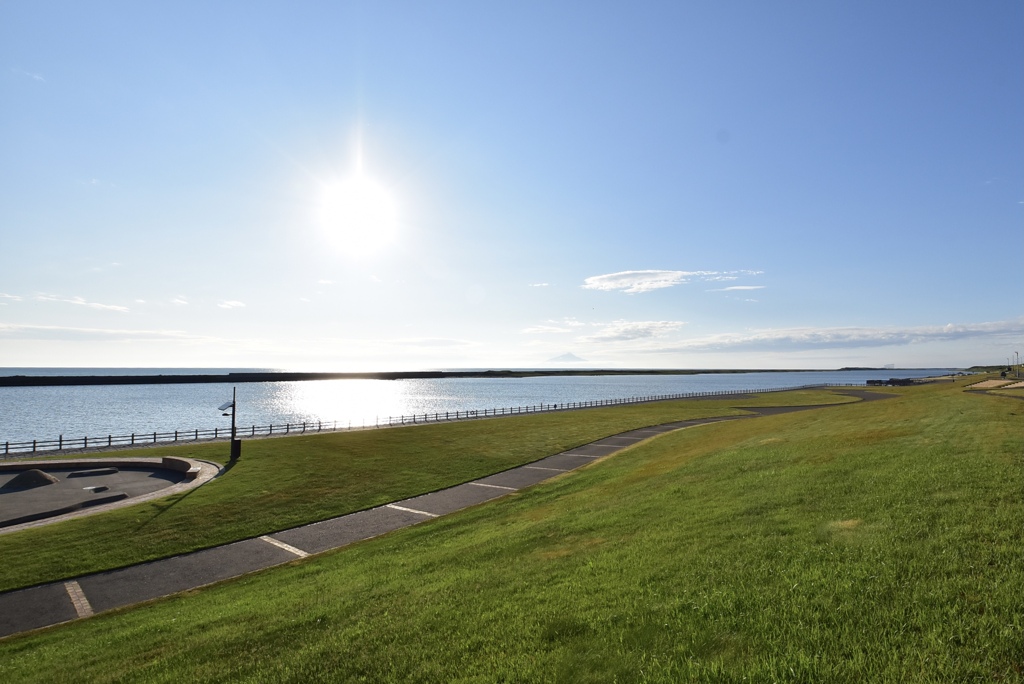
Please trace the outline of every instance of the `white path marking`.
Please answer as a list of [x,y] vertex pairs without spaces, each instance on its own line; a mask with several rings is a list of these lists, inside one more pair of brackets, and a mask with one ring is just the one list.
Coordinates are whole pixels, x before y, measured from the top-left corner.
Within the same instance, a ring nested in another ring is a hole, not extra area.
[[387,504],[386,506],[390,508],[398,510],[412,513],[426,516],[434,518],[440,517],[436,514],[410,508],[399,506],[395,504]]
[[477,486],[486,487],[504,490],[513,491],[517,491],[517,489],[512,487],[502,486],[490,484],[475,482],[469,482],[468,484]]
[[301,558],[309,557],[309,553],[283,542],[266,535],[260,537],[260,539],[297,556]]
[[71,581],[65,582],[65,588],[74,607],[79,618],[83,618],[93,616],[94,612],[77,581]]
[[559,472],[570,472],[566,469],[561,469],[546,467],[532,466],[529,465],[521,467],[540,470]]

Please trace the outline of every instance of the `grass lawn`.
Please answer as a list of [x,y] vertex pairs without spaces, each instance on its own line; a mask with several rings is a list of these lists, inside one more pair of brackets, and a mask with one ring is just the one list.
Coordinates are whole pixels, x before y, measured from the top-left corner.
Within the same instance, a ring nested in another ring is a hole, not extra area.
[[494,502],[341,550],[177,597],[0,642],[0,678],[4,681],[336,681],[796,682],[1024,681],[1024,433],[1020,400],[962,392],[963,383],[895,389],[896,399],[700,427],[664,435],[565,477]]
[[[111,512],[0,536],[0,591],[78,576],[262,535],[447,487],[538,459],[613,434],[638,427],[689,418],[742,413],[723,400],[688,400],[577,411],[527,415],[488,420],[246,441],[241,459],[223,476],[191,492]],[[853,400],[822,390],[764,394],[731,404],[761,405],[834,403]],[[134,455],[152,457],[176,454],[226,463],[228,444],[199,443],[139,450]],[[119,451],[101,456],[131,456],[132,452]]]

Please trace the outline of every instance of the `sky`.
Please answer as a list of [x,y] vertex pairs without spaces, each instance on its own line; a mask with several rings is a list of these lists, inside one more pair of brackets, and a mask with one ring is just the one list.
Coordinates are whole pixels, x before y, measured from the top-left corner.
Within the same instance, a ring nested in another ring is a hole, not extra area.
[[654,2],[304,1],[136,2],[3,0],[0,17],[0,367],[219,367],[341,371],[532,367],[826,369],[852,366],[949,367],[1005,363],[1024,350],[1024,5],[1017,0],[716,1]]

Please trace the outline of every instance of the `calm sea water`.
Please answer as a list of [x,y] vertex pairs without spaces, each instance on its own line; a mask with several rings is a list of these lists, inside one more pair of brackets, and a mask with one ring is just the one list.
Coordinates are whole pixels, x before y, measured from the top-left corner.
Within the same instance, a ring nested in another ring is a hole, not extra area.
[[[865,384],[868,379],[887,379],[891,377],[925,377],[943,374],[950,369],[865,371],[814,371],[763,373],[511,378],[468,378],[388,380],[334,380],[237,384],[238,426],[278,424],[308,421],[337,422],[339,426],[372,425],[391,416],[624,398],[703,391],[767,389],[821,383]],[[215,408],[231,398],[232,384],[206,384],[0,388],[0,443],[55,438],[60,435],[71,438],[226,427],[231,423]],[[0,369],[0,375],[127,374],[219,373],[252,369]]]

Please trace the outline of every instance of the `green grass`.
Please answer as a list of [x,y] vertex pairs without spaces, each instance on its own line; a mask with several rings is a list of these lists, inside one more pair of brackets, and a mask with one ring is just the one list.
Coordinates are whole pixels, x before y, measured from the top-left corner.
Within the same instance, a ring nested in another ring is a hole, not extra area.
[[[740,413],[724,401],[687,400],[579,411],[526,415],[490,420],[247,441],[241,459],[224,476],[188,493],[111,512],[0,536],[0,591],[78,576],[266,534],[447,487],[528,462],[635,427],[689,418]],[[134,454],[148,457],[176,455],[226,462],[228,445],[208,443],[145,449]],[[738,403],[744,405],[825,403],[850,400],[823,390],[761,395]],[[116,452],[117,456],[130,456],[132,452]]]
[[659,437],[565,477],[494,502],[328,554],[182,596],[0,642],[0,679],[7,681],[342,681],[791,682],[1024,681],[1024,502],[1024,438],[1019,401],[962,392],[959,384],[895,389],[896,399],[700,427]]

